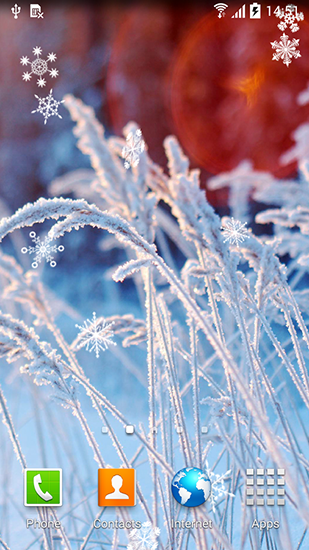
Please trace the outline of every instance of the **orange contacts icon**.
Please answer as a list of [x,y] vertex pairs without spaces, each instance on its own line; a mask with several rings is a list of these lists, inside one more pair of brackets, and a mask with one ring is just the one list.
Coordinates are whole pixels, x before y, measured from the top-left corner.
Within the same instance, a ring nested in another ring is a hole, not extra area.
[[103,507],[108,506],[135,506],[136,502],[135,489],[136,489],[135,474],[135,469],[98,469],[98,505]]

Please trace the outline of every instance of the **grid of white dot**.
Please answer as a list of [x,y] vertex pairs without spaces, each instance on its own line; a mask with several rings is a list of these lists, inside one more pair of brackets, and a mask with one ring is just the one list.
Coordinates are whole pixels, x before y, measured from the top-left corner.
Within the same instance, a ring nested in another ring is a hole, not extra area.
[[246,502],[247,506],[264,506],[265,504],[268,506],[273,506],[276,504],[279,506],[285,506],[285,490],[284,488],[285,482],[284,478],[285,470],[281,468],[276,469],[270,468],[265,469],[261,468],[255,469],[249,467],[246,471]]

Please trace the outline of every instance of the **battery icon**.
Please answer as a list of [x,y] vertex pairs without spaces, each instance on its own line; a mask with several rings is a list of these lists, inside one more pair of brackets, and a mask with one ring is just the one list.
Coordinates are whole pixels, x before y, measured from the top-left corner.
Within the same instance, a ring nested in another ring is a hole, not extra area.
[[250,4],[250,18],[253,19],[260,19],[261,17],[261,4],[254,2],[256,3]]

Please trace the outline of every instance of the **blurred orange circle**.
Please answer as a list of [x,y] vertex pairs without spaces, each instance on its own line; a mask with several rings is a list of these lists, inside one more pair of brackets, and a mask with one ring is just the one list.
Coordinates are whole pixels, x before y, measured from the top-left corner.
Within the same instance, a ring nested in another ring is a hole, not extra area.
[[309,105],[301,106],[297,104],[297,96],[306,86],[309,79],[309,35],[306,20],[309,14],[305,12],[305,21],[299,22],[300,30],[294,34],[288,29],[284,32],[291,38],[300,39],[298,48],[302,57],[293,60],[288,67],[280,61],[272,61],[273,51],[270,42],[279,40],[283,33],[277,26],[280,20],[265,14],[266,6],[262,6],[264,10],[262,19],[256,20],[231,18],[230,15],[220,19],[213,13],[202,18],[190,31],[179,48],[174,65],[170,92],[170,105],[177,134],[192,160],[214,174],[232,169],[245,159],[251,159],[256,169],[267,170],[278,176],[286,176],[295,169],[295,165],[282,166],[279,160],[281,155],[293,145],[292,132],[309,118]]

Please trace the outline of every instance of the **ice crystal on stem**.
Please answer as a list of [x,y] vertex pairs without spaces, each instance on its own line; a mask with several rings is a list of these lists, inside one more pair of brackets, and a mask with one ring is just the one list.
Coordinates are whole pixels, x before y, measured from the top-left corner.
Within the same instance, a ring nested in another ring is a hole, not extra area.
[[63,104],[65,100],[57,101],[53,96],[53,91],[51,88],[49,95],[43,98],[40,97],[35,94],[36,99],[39,101],[39,105],[37,109],[30,112],[33,114],[38,112],[43,115],[44,119],[44,124],[46,124],[49,117],[56,116],[62,120],[62,116],[58,113],[58,109],[62,102]]
[[[297,12],[296,6],[291,5],[286,7],[286,10],[278,8],[274,12],[277,17],[284,20],[278,24],[278,28],[283,31],[289,27],[292,32],[297,32],[300,28],[297,22],[304,21],[304,16],[303,12]],[[293,13],[294,8],[296,8],[296,12]]]
[[43,76],[44,74],[49,73],[52,78],[58,78],[59,72],[56,68],[49,69],[48,62],[53,63],[58,59],[54,53],[49,53],[46,60],[41,57],[42,51],[42,47],[35,47],[33,50],[33,55],[37,57],[31,62],[27,56],[23,56],[20,60],[20,63],[24,66],[31,65],[31,71],[24,72],[22,77],[25,82],[30,81],[33,74],[39,76],[39,79],[37,80],[37,84],[39,87],[43,87],[47,84]]
[[299,45],[299,39],[293,38],[291,41],[285,33],[282,34],[280,42],[276,41],[272,42],[271,43],[272,48],[276,50],[273,54],[272,60],[278,61],[281,59],[288,68],[291,63],[293,58],[297,59],[297,58],[301,57],[300,51],[295,48]]
[[122,156],[125,160],[124,166],[127,170],[130,166],[135,167],[139,164],[140,158],[141,153],[145,150],[145,143],[142,137],[142,133],[140,129],[138,129],[134,132],[129,132],[126,139],[127,145],[123,147]]
[[228,241],[230,244],[234,245],[236,244],[239,248],[239,244],[244,242],[245,240],[249,238],[248,231],[246,227],[247,222],[243,223],[237,220],[232,217],[230,220],[226,221],[225,225],[221,227],[223,234],[225,238],[224,243]]
[[83,326],[77,325],[75,326],[80,329],[80,333],[81,341],[77,348],[86,347],[86,350],[90,352],[95,351],[96,357],[99,358],[99,351],[106,351],[110,345],[117,345],[112,339],[114,334],[111,328],[114,322],[107,323],[105,319],[97,319],[95,311],[91,320],[87,319]]
[[46,238],[42,242],[40,236],[36,236],[36,232],[31,231],[29,235],[33,242],[35,246],[24,247],[20,250],[24,254],[29,253],[29,255],[34,254],[34,259],[32,263],[32,268],[36,269],[43,259],[52,267],[55,267],[57,264],[54,258],[53,254],[64,251],[64,246],[62,245],[57,246],[56,244],[52,244],[53,240],[48,236],[44,237]]
[[130,542],[128,546],[127,545],[127,550],[154,550],[158,547],[158,543],[157,539],[160,533],[160,529],[157,527],[152,527],[151,522],[148,521],[143,523],[141,529],[133,529],[129,534]]
[[216,474],[211,470],[207,461],[206,462],[206,473],[211,482],[211,492],[209,500],[211,507],[214,512],[220,498],[228,496],[234,497],[235,495],[229,492],[225,485],[225,480],[230,476],[232,471],[229,470],[223,474]]

